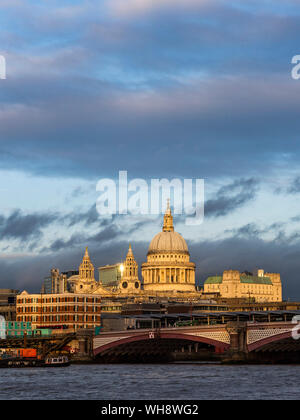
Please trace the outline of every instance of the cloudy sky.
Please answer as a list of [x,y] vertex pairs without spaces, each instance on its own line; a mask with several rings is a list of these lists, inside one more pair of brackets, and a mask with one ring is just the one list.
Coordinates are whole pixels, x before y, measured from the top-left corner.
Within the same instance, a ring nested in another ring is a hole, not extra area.
[[148,182],[153,178],[205,178],[205,219],[201,226],[187,227],[182,218],[177,218],[176,228],[188,241],[192,260],[197,263],[197,281],[201,284],[209,274],[215,274],[229,268],[251,271],[260,268],[282,274],[285,298],[300,300],[300,81],[292,78],[292,57],[299,54],[300,5],[298,0],[59,0],[0,0],[0,53],[7,62],[7,79],[0,81],[0,286],[38,291],[42,280],[53,266],[64,270],[77,268],[87,244],[95,266],[117,262],[124,258],[130,240],[139,263],[144,262],[150,239],[161,229],[161,217],[116,215],[111,220],[98,216],[95,205],[97,199],[96,184],[102,178],[116,179],[120,170],[127,170],[129,179],[142,178]]

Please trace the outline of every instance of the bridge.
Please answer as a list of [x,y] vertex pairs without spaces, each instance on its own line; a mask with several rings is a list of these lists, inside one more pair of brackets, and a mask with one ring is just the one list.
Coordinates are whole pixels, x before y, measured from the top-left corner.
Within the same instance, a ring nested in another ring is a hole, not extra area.
[[255,323],[251,322],[242,323],[237,322],[231,322],[221,325],[168,328],[143,330],[132,330],[102,333],[93,339],[94,357],[97,362],[136,362],[172,360],[184,360],[193,358],[195,360],[262,361],[268,362],[277,361],[300,361],[300,340],[295,340],[292,336],[292,331],[296,325],[290,322]]
[[37,348],[43,356],[55,351],[60,351],[69,343],[74,341],[78,342],[79,352],[74,356],[74,360],[99,363],[158,362],[193,360],[232,362],[293,363],[300,363],[300,338],[294,340],[292,330],[299,328],[299,338],[300,336],[300,326],[290,322],[228,322],[227,324],[174,327],[155,329],[140,329],[102,333],[94,337],[94,330],[82,330],[46,337],[27,337],[25,343],[23,338],[10,338],[0,341],[0,348],[23,347]]

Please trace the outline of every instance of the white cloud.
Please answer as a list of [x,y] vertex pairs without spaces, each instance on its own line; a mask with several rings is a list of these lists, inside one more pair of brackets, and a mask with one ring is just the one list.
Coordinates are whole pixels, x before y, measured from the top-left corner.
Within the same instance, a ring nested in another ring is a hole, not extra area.
[[212,3],[212,1],[204,0],[108,0],[108,7],[111,12],[115,15],[122,16],[129,16],[148,13],[149,12],[165,8],[169,8],[172,10],[180,8],[198,8]]

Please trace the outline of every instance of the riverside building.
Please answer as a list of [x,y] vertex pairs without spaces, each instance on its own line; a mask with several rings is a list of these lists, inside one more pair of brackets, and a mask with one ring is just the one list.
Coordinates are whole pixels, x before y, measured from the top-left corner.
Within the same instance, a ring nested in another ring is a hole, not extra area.
[[258,270],[257,275],[249,275],[249,273],[241,273],[236,270],[229,270],[224,272],[222,276],[214,276],[207,279],[204,284],[204,293],[214,293],[218,295],[222,298],[233,299],[243,299],[254,302],[282,302],[282,287],[280,274],[274,273],[265,273],[264,270]]
[[77,330],[83,328],[95,328],[101,326],[101,297],[91,294],[77,294],[73,293],[51,294],[28,294],[25,290],[17,298],[17,321],[22,322],[30,322],[33,329],[44,328],[54,329],[59,328]]

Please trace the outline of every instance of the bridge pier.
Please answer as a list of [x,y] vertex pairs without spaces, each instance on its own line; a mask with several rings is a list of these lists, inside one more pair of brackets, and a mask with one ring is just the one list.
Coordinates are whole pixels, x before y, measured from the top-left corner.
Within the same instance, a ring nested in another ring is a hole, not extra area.
[[246,335],[247,327],[246,323],[238,322],[230,322],[226,324],[226,329],[229,334],[230,338],[230,347],[226,354],[226,355],[223,361],[225,363],[242,363],[247,361],[247,354]]
[[246,330],[247,326],[246,323],[236,322],[229,322],[226,327],[227,332],[229,333],[230,339],[230,351],[233,352],[242,352],[246,351]]
[[89,362],[93,360],[94,359],[93,350],[93,346],[94,330],[90,329],[82,329],[77,331],[76,336],[77,339],[79,344],[79,351],[78,355],[74,356],[72,360],[79,362]]

